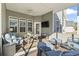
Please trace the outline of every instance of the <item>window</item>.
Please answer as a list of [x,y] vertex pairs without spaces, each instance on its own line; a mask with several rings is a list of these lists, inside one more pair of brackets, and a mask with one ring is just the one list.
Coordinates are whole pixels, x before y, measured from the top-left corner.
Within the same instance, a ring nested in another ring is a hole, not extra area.
[[77,30],[77,6],[73,6],[71,7],[70,7],[64,10],[64,16],[65,26],[64,31],[67,32],[74,32],[74,34]]
[[79,34],[79,5],[77,5],[77,34]]
[[28,28],[28,32],[32,32],[32,20],[27,20]]
[[39,24],[36,24],[36,34],[39,34]]
[[20,32],[26,32],[26,19],[24,18],[20,18],[19,21],[19,28]]
[[78,32],[79,34],[79,15],[78,17],[79,11],[79,5],[74,5],[76,6],[72,6],[66,9],[59,11],[55,13],[54,14],[54,32],[74,32],[74,33]]
[[16,32],[17,32],[18,22],[18,18],[16,17],[10,16],[9,19],[9,31]]
[[62,11],[60,11],[55,13],[54,14],[54,32],[62,32],[63,21],[62,16]]

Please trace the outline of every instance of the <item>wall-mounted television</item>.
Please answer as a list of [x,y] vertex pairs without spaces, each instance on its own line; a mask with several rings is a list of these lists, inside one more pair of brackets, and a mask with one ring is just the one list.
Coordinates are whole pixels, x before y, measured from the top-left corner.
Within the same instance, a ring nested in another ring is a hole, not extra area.
[[49,21],[46,21],[42,22],[41,26],[44,27],[49,27]]

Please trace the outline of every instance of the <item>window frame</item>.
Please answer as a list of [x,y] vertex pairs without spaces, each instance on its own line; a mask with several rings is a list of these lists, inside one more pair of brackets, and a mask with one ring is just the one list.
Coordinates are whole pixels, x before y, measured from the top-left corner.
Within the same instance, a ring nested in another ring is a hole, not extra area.
[[[17,31],[15,32],[18,32],[18,17],[14,16],[10,16],[8,17],[9,21],[8,26],[9,24],[8,29],[10,29],[11,25],[10,27],[10,20],[14,20],[9,18],[16,18],[17,26]],[[9,31],[10,31],[11,30],[9,30]]]
[[[31,19],[27,19],[27,32],[31,32],[32,34],[33,30],[33,20]],[[28,23],[30,20],[32,24],[32,31],[29,31],[28,28],[28,26],[29,28]]]
[[19,18],[19,25],[18,23],[19,27],[19,33],[20,31],[20,21],[21,21],[25,22],[25,26],[23,27],[25,27],[25,31],[23,32],[27,32],[27,28],[26,23],[27,25],[26,18],[21,18],[23,17]]

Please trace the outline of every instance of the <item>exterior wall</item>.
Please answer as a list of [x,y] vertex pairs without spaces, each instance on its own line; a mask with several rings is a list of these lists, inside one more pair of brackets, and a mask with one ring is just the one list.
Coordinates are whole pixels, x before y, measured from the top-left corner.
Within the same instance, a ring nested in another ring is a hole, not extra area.
[[2,39],[1,38],[2,34],[6,32],[6,8],[4,3],[1,4],[0,2],[0,55],[2,55]]
[[2,45],[1,34],[1,2],[0,4],[0,56],[2,53]]
[[53,16],[52,12],[50,12],[42,16],[42,18],[41,22],[45,21],[49,21],[49,27],[44,28],[43,26],[42,29],[42,35],[44,33],[49,35],[53,33],[53,27],[52,29],[53,25],[52,22],[53,24]]
[[2,39],[1,38],[2,34],[6,32],[6,9],[4,8],[6,8],[4,3],[1,4],[0,2],[0,55],[2,55]]
[[41,16],[35,16],[34,18],[34,22],[41,22],[42,18]]
[[2,17],[2,34],[6,32],[6,8],[5,4],[2,3],[2,11],[1,9],[2,15],[1,13]]

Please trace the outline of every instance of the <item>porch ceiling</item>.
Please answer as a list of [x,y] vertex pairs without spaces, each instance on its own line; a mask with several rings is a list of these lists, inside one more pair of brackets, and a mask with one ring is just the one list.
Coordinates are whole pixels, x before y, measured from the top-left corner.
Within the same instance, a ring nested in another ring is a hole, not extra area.
[[66,8],[77,4],[75,3],[6,3],[6,8],[10,10],[22,13],[27,14],[34,16],[39,16],[44,14],[53,10],[55,12]]

